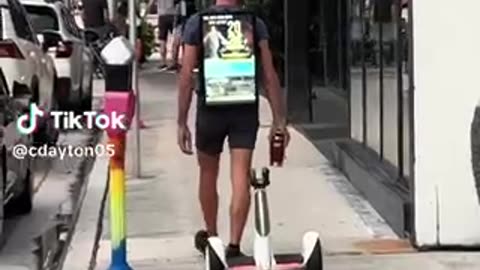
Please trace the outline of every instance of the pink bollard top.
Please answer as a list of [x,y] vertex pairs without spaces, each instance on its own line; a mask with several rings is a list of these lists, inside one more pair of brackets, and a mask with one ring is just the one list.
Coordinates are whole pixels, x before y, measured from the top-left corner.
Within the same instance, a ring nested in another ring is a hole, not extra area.
[[[121,91],[106,91],[104,98],[104,107],[103,114],[108,115],[111,119],[119,115],[124,115],[123,121],[127,129],[125,130],[111,125],[107,127],[106,131],[109,136],[119,135],[127,132],[129,128],[133,118],[135,111],[135,94],[131,91],[119,92]],[[110,125],[112,122],[110,120]]]

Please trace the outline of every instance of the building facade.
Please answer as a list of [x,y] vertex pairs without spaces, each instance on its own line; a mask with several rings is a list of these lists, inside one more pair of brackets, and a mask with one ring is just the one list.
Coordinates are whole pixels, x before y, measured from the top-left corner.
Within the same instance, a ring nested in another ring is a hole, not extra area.
[[472,13],[480,8],[480,2],[473,0],[463,1],[461,6],[453,6],[446,0],[436,1],[435,6],[427,1],[399,0],[327,0],[289,1],[284,2],[285,30],[285,82],[290,118],[333,163],[344,172],[352,183],[372,204],[399,236],[411,238],[412,242],[418,247],[480,246],[480,209],[478,192],[480,173],[480,125],[478,103],[480,94],[474,73],[480,58],[478,51],[480,37],[473,34],[480,20]]

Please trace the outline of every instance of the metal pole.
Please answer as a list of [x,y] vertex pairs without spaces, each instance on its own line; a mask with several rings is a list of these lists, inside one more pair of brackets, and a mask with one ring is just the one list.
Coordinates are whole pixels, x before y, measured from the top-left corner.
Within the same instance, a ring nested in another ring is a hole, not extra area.
[[125,156],[126,134],[122,134],[110,137],[110,143],[114,145],[115,151],[114,156],[110,159],[109,174],[110,204],[111,243],[112,249],[110,270],[131,270],[131,267],[127,264],[126,243],[126,220],[125,215],[126,211],[125,206],[125,164]]
[[[138,84],[138,60],[136,56],[132,64],[132,86],[136,95],[136,106],[134,130],[135,143],[134,160],[134,173],[139,179],[141,176],[141,166],[140,168],[141,160],[141,155],[140,132],[141,121],[140,114],[140,96]],[[129,0],[128,4],[129,8],[129,39],[133,47],[133,48],[137,48],[136,43],[137,37],[136,14],[136,0]]]

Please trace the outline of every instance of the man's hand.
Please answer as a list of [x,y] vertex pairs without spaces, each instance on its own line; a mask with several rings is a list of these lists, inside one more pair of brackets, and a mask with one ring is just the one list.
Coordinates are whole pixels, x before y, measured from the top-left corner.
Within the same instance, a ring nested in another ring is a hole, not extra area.
[[287,126],[283,124],[272,124],[269,135],[269,138],[270,142],[272,141],[274,137],[277,132],[283,134],[284,138],[284,147],[286,148],[288,145],[290,141],[290,135]]
[[190,131],[187,125],[179,125],[177,128],[177,142],[182,152],[186,154],[191,155],[193,154],[192,143],[192,139]]

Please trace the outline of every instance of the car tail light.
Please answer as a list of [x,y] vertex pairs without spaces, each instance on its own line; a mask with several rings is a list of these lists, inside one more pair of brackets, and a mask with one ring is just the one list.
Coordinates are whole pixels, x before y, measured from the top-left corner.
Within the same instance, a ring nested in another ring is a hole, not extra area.
[[0,41],[0,58],[7,58],[24,59],[24,57],[22,53],[13,41],[7,40],[5,41]]
[[72,42],[66,41],[62,42],[59,42],[59,44],[56,50],[56,57],[59,58],[67,58],[71,56],[73,51],[73,46]]

